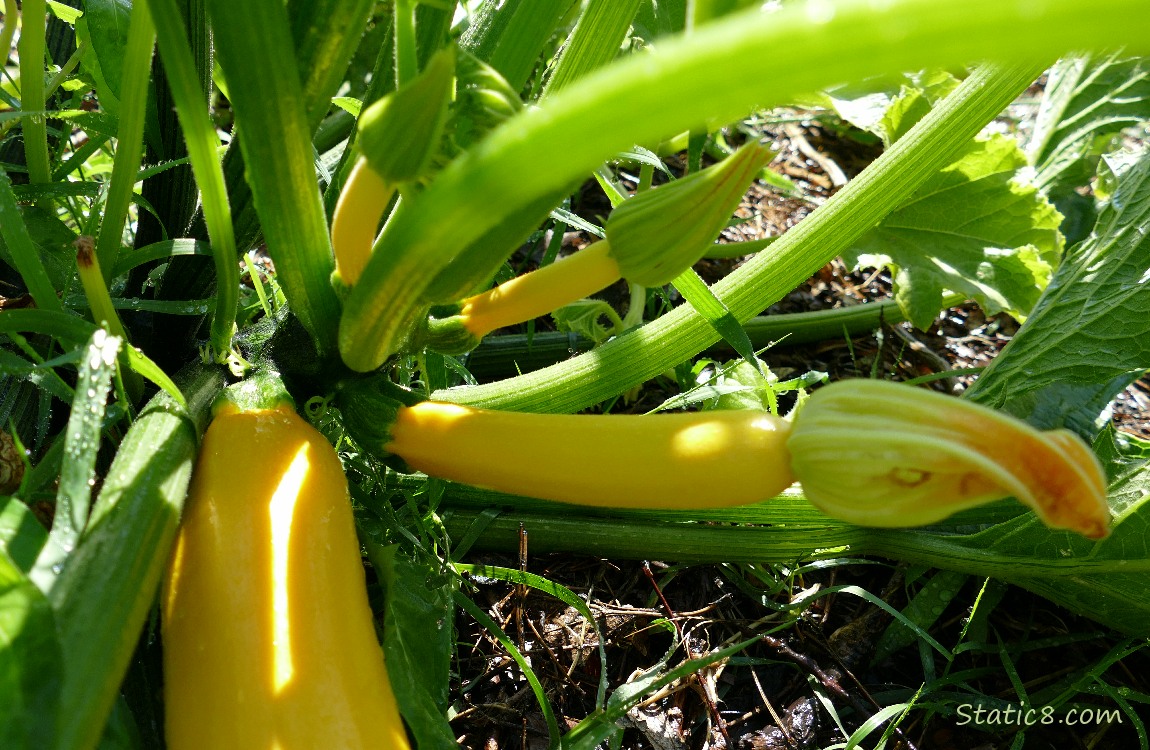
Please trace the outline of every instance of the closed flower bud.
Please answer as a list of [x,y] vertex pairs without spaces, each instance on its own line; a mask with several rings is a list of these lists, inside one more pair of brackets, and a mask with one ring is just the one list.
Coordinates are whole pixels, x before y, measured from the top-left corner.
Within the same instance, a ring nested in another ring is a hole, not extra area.
[[1041,431],[1007,415],[967,401],[916,388],[883,381],[853,380],[830,385],[814,393],[796,418],[788,442],[793,469],[809,501],[830,515],[862,525],[887,527],[924,525],[940,521],[957,511],[1011,495],[1030,507],[1048,526],[1076,531],[1093,540],[1107,536],[1109,522],[1105,478],[1097,458],[1078,437],[1066,430]]
[[737,207],[749,184],[772,157],[771,151],[751,142],[720,163],[671,183],[639,194],[613,210],[606,227],[606,236],[623,277],[634,283],[646,286],[660,286],[670,282],[700,259],[715,241]]

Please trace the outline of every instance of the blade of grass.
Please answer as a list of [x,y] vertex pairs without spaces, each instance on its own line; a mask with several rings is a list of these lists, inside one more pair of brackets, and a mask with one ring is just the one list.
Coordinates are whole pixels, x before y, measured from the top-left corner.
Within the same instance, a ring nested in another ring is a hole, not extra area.
[[212,254],[210,245],[190,239],[183,238],[157,242],[137,249],[127,256],[121,258],[113,272],[113,276],[120,276],[140,265],[154,261],[178,256],[191,255],[208,256]]
[[607,679],[605,642],[602,636],[596,619],[586,603],[571,590],[542,576],[504,567],[480,564],[476,565],[455,563],[453,567],[459,572],[491,578],[521,585],[529,586],[556,598],[576,610],[591,626],[595,633],[601,665],[600,679],[596,697],[596,709],[602,708],[606,697]]
[[729,310],[693,269],[687,269],[672,282],[674,286],[695,311],[707,320],[708,324],[746,361],[757,371],[762,374],[751,340],[747,332]]
[[14,261],[17,271],[39,308],[45,310],[62,312],[63,308],[39,255],[39,250],[31,238],[24,223],[10,180],[6,172],[0,169],[0,233]]
[[329,282],[334,263],[322,202],[317,187],[304,96],[297,71],[283,62],[295,59],[289,23],[283,4],[277,0],[208,0],[219,61],[228,82],[230,99],[236,116],[247,177],[270,254],[291,307],[310,334],[321,357],[334,350],[340,305]]
[[103,270],[105,283],[110,283],[123,241],[124,230],[143,153],[143,138],[155,31],[148,6],[142,3],[133,7],[121,73],[121,91],[117,135],[117,143],[112,172],[96,244],[96,254]]
[[80,365],[75,393],[65,439],[65,457],[56,496],[55,512],[48,540],[29,577],[47,594],[53,588],[87,524],[95,475],[95,463],[99,448],[107,397],[109,393],[122,340],[109,334],[103,329],[97,329],[90,338]]
[[[1040,66],[1002,67],[988,64],[975,72],[943,102],[863,172],[807,218],[712,288],[739,321],[748,319],[792,290],[891,210],[901,204],[1026,87],[1040,71]],[[703,318],[685,305],[636,330],[628,332],[589,353],[539,371],[490,385],[436,392],[435,398],[484,406],[529,411],[575,411],[637,385],[712,345],[718,337]],[[349,313],[355,300],[349,300]]]

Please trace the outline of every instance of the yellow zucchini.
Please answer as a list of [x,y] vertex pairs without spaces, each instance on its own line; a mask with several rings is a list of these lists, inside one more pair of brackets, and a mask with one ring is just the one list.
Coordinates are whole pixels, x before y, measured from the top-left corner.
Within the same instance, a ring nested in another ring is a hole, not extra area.
[[162,596],[167,744],[170,750],[237,750],[338,748],[405,749],[409,747],[374,630],[346,483],[340,461],[330,444],[286,403],[257,409],[227,402],[220,406],[204,437]]
[[770,499],[794,483],[786,445],[790,423],[761,411],[718,411],[649,415],[554,415],[496,411],[424,400],[380,377],[345,381],[337,394],[345,428],[362,448],[402,472],[421,471],[429,475],[504,492],[569,503],[613,507],[652,508],[690,508],[732,506]]
[[974,403],[902,384],[865,380],[844,381],[816,390],[792,419],[781,419],[755,409],[655,415],[561,415],[502,412],[422,399],[378,375],[343,382],[336,397],[347,433],[365,450],[400,472],[413,471],[499,491],[570,503],[615,507],[691,509],[738,505],[772,498],[798,480],[808,500],[831,516],[864,526],[901,527],[937,523],[957,511],[1013,495],[1032,509],[1048,526],[1073,530],[1095,540],[1107,535],[1110,521],[1105,475],[1088,445],[1066,430],[1040,431],[1013,417]]

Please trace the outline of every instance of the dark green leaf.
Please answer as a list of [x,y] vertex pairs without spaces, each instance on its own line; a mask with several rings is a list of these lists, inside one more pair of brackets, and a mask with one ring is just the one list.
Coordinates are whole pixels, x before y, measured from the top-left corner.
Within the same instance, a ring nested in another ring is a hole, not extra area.
[[376,566],[387,592],[384,651],[393,688],[402,713],[421,747],[453,750],[458,746],[446,718],[453,638],[451,587],[442,573],[406,556],[395,547],[384,548],[370,541],[367,546],[372,563]]
[[3,709],[0,713],[0,747],[15,750],[38,750],[55,747],[56,726],[53,720],[60,710],[60,689],[64,667],[51,608],[39,589],[23,575],[6,552],[0,548],[0,675],[0,693],[3,697]]
[[113,115],[117,114],[121,90],[121,73],[130,25],[131,7],[130,0],[89,0],[85,4],[85,14],[77,23],[77,31],[82,40],[86,35],[94,53],[86,56],[81,63],[95,78],[101,108]]

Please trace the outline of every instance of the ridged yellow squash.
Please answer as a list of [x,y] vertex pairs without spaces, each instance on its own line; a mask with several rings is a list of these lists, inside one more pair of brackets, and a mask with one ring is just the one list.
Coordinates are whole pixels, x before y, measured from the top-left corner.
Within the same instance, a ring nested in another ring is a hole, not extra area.
[[267,409],[247,409],[225,402],[207,430],[193,474],[189,497],[165,582],[162,601],[167,745],[172,750],[235,750],[404,749],[409,747],[374,630],[344,474],[333,447],[286,403]]

